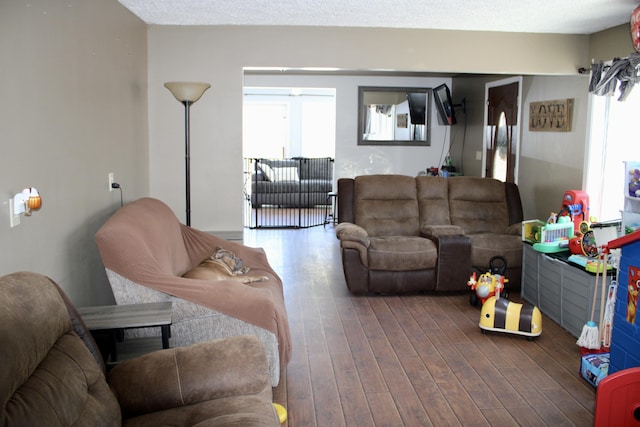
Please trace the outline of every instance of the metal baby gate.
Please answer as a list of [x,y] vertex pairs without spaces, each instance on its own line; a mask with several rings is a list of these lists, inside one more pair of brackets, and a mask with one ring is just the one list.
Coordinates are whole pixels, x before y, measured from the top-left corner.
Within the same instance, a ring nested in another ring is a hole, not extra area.
[[245,178],[244,189],[244,226],[250,228],[304,228],[326,224],[333,219],[335,197],[333,197],[333,175],[334,158],[315,158],[295,157],[283,159],[244,158],[244,174]]

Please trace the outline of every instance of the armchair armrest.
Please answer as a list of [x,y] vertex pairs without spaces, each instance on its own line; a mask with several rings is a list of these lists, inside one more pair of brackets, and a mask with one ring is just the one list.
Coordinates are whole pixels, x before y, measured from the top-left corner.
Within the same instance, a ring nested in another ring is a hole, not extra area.
[[188,405],[224,397],[248,394],[257,394],[271,387],[267,357],[259,340],[253,336],[238,336],[194,344],[190,346],[157,351],[140,357],[123,362],[111,370],[108,375],[108,380],[112,389],[120,404],[123,414],[127,417]]
[[370,243],[370,239],[367,231],[363,228],[355,224],[347,222],[343,222],[336,226],[336,235],[339,240],[344,241],[350,241],[362,244],[365,247],[369,247]]
[[433,237],[456,236],[460,236],[465,234],[463,229],[459,226],[449,225],[426,225],[421,228],[421,235],[424,237]]

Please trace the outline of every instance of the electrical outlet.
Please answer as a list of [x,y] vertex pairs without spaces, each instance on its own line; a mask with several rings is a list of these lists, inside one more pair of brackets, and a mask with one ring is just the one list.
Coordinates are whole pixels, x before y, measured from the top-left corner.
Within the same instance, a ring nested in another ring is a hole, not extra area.
[[9,199],[9,207],[10,227],[12,228],[20,224],[20,215],[15,215],[14,212],[14,206],[13,199]]
[[476,160],[482,160],[482,153],[481,151],[477,151],[475,152],[476,158]]
[[114,173],[112,172],[111,171],[108,175],[108,183],[109,187],[108,187],[110,192],[114,190],[112,186],[112,185],[114,182]]

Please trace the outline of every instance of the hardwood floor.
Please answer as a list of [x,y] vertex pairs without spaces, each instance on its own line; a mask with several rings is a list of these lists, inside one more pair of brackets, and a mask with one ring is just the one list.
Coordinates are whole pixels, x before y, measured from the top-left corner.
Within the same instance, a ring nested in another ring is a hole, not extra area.
[[469,305],[469,294],[428,294],[397,296],[354,296],[348,292],[343,276],[339,246],[333,225],[296,230],[245,230],[245,244],[264,247],[272,265],[282,278],[293,343],[293,357],[274,392],[274,400],[288,408],[288,426],[482,426],[592,425],[595,390],[579,376],[580,355],[575,338],[551,320],[543,317],[543,335],[532,341],[517,336],[494,333],[483,335],[478,327],[479,308]]

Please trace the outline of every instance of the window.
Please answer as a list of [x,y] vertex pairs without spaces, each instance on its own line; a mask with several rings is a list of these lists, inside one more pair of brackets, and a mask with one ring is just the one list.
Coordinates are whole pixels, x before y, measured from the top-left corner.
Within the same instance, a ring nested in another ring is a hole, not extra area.
[[640,87],[636,86],[631,92],[626,101],[617,101],[618,95],[612,96],[600,96],[590,95],[591,126],[585,171],[586,192],[590,195],[590,216],[595,216],[598,221],[606,221],[620,218],[624,203],[624,196],[625,174],[624,161],[640,161],[640,138],[638,134],[638,111],[640,111]]
[[245,154],[244,157],[263,158],[278,158],[283,156],[284,147],[288,146],[289,140],[289,109],[287,104],[271,102],[253,102],[244,104],[243,115],[243,138],[244,144],[243,149]]
[[336,112],[335,89],[315,88],[254,88],[246,87],[244,91],[243,116],[243,157],[248,158],[326,157],[335,157]]

